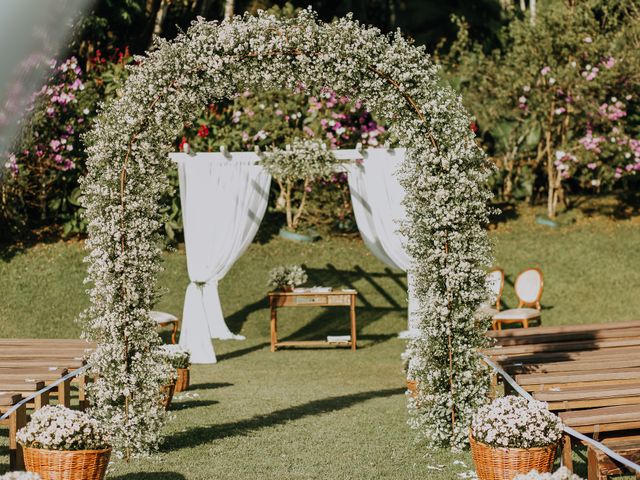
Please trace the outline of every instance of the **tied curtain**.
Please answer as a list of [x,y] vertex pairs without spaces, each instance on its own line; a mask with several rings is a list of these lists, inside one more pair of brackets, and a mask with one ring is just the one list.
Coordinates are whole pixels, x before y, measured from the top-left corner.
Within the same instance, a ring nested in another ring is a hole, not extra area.
[[190,281],[186,291],[179,345],[190,350],[192,363],[215,363],[217,359],[210,339],[244,339],[243,336],[233,334],[226,325],[223,315],[218,290],[218,283],[253,240],[264,215],[267,206],[271,176],[255,163],[258,157],[253,151],[229,154],[215,153],[193,155],[172,153],[171,158],[177,162],[178,167],[188,273]]
[[405,157],[405,149],[368,149],[362,151],[363,160],[345,165],[354,213],[357,225],[365,244],[378,259],[390,267],[405,271],[408,275],[409,293],[408,306],[409,330],[401,333],[404,337],[409,336],[416,329],[414,313],[417,309],[417,302],[412,292],[411,259],[405,250],[406,238],[399,232],[400,222],[406,220],[406,213],[402,203],[405,193],[395,174]]

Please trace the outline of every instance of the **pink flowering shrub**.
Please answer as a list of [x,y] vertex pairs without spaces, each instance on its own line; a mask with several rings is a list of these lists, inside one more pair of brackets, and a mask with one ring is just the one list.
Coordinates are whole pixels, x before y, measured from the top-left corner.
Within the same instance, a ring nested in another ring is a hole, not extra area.
[[0,158],[4,167],[4,181],[0,186],[3,190],[2,201],[6,203],[1,210],[0,226],[4,232],[21,227],[36,228],[61,225],[63,234],[76,233],[84,230],[84,224],[79,214],[80,209],[78,179],[84,172],[85,155],[82,135],[87,131],[98,108],[98,102],[116,94],[114,86],[126,75],[124,67],[131,59],[121,54],[117,61],[104,59],[98,52],[93,70],[87,73],[74,56],[59,62],[52,61],[50,75],[44,86],[34,96],[23,121],[22,131],[11,152],[0,152]]
[[504,32],[506,47],[501,51],[488,54],[468,42],[464,22],[459,22],[462,28],[459,40],[444,61],[450,79],[461,91],[467,105],[477,118],[482,141],[499,168],[494,187],[503,199],[546,198],[549,216],[553,217],[561,204],[570,205],[570,194],[632,189],[640,169],[640,80],[640,49],[632,47],[640,34],[640,14],[631,0],[623,0],[613,3],[602,0],[591,0],[570,6],[565,2],[558,2],[540,11],[534,26],[526,18],[513,20]]
[[[256,146],[264,150],[273,147],[283,147],[297,139],[312,139],[321,141],[329,148],[353,148],[359,143],[366,147],[379,147],[386,141],[386,128],[375,121],[362,103],[337,94],[331,90],[323,89],[317,92],[307,92],[301,86],[297,92],[284,91],[262,92],[255,94],[246,91],[231,102],[209,105],[192,125],[186,126],[176,147],[181,151],[187,143],[192,151],[217,151],[223,146],[230,151],[252,151]],[[296,203],[306,196],[304,214],[300,219],[302,226],[325,230],[352,231],[356,228],[351,206],[346,174],[336,174],[320,177],[312,181],[299,181],[292,192]],[[275,210],[283,209],[282,192],[276,192]],[[180,230],[179,220],[175,219],[171,224],[173,229]]]

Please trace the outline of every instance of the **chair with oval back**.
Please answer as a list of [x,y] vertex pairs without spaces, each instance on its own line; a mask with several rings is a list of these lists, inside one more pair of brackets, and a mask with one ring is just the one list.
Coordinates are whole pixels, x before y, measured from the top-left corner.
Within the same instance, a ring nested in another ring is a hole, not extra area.
[[516,293],[519,303],[517,308],[504,310],[493,315],[493,329],[501,330],[503,324],[521,324],[523,328],[528,328],[532,322],[537,325],[541,325],[541,316],[540,312],[541,308],[540,301],[543,289],[543,276],[542,271],[538,268],[532,268],[523,271],[519,274],[514,285]]

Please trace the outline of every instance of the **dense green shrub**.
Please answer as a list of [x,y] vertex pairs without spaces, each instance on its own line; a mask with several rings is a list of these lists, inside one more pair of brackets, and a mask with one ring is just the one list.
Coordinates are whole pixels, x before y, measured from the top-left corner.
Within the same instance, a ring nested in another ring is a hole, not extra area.
[[485,54],[480,46],[469,41],[465,21],[457,20],[461,28],[457,42],[442,60],[450,80],[462,93],[468,107],[476,117],[484,145],[499,167],[494,186],[497,193],[506,198],[531,198],[546,190],[549,217],[556,214],[560,203],[569,204],[568,194],[578,191],[604,192],[616,187],[629,188],[640,169],[640,13],[634,0],[588,0],[580,2],[551,2],[539,11],[534,25],[526,18],[513,20],[504,32],[505,48]]

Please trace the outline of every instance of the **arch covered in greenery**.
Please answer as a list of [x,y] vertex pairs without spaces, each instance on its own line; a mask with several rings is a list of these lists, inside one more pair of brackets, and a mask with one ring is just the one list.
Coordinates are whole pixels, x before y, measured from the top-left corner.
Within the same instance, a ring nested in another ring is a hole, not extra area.
[[111,427],[115,449],[128,453],[146,453],[158,445],[164,414],[157,398],[166,374],[157,357],[159,339],[147,314],[157,298],[156,279],[161,267],[159,198],[167,189],[168,154],[181,127],[195,117],[202,105],[244,92],[280,88],[312,90],[327,87],[352,99],[361,99],[374,115],[389,126],[389,132],[397,146],[408,148],[407,158],[397,174],[406,190],[407,223],[401,226],[408,238],[408,251],[415,260],[411,272],[418,304],[419,335],[408,343],[409,377],[418,381],[418,395],[408,400],[410,423],[431,445],[459,447],[465,444],[471,415],[486,396],[488,376],[475,351],[484,344],[485,322],[475,319],[476,308],[486,296],[483,276],[491,254],[486,232],[488,191],[485,182],[492,169],[474,139],[469,117],[456,94],[438,78],[438,70],[425,51],[396,33],[386,36],[347,17],[330,23],[321,23],[310,9],[291,19],[279,19],[263,12],[222,22],[197,21],[173,41],[158,41],[153,51],[137,60],[119,98],[104,108],[88,138],[88,173],[82,182],[89,234],[88,277],[91,305],[84,315],[86,334],[100,343],[90,361],[97,376],[89,391],[94,413]]

